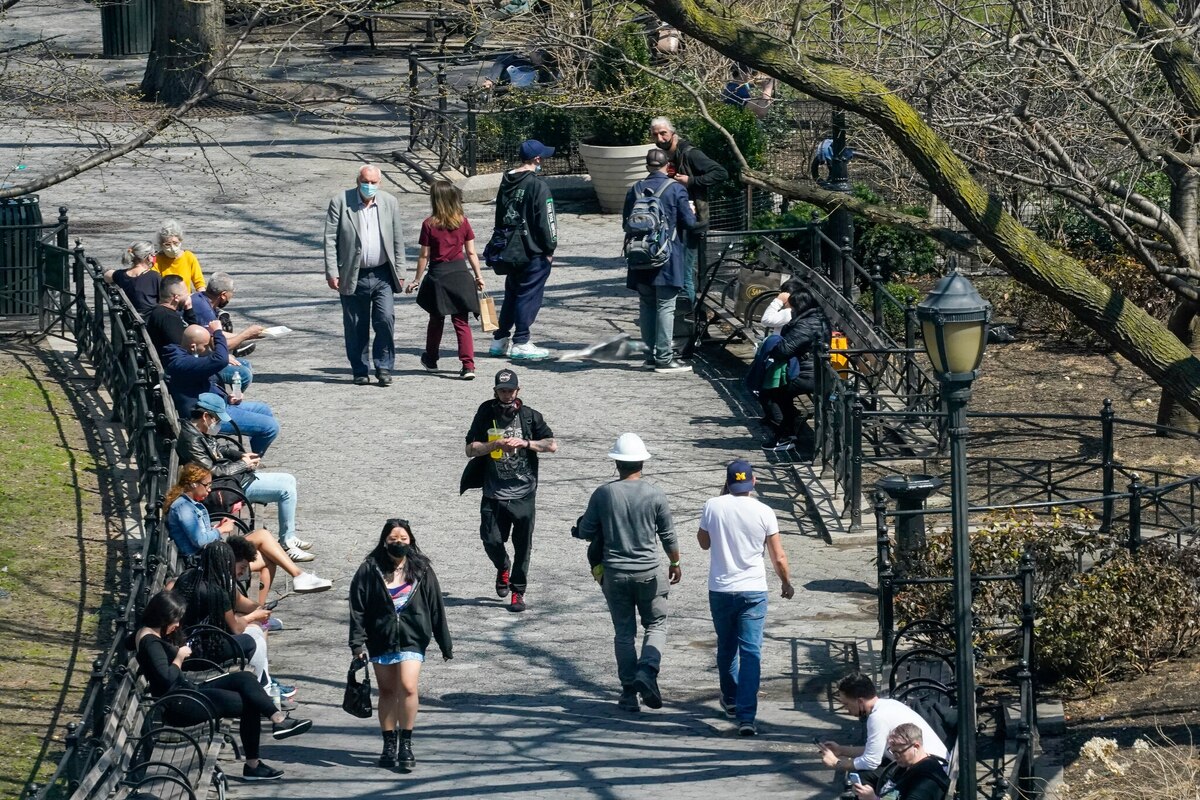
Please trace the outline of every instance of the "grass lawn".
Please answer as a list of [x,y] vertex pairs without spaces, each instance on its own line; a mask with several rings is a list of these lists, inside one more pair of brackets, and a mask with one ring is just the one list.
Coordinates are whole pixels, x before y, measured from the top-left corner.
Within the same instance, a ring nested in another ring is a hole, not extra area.
[[95,459],[88,451],[88,440],[49,353],[37,347],[13,342],[0,342],[0,629],[4,652],[0,662],[0,704],[5,722],[0,728],[0,797],[18,797],[29,779],[43,781],[52,773],[61,754],[65,724],[75,719],[93,658],[109,572],[108,541]]

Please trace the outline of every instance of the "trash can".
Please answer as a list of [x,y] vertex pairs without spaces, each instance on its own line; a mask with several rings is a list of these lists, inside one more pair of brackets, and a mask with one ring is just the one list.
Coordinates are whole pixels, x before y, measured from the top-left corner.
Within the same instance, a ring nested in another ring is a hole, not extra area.
[[103,56],[109,58],[145,54],[150,52],[154,26],[154,0],[102,0],[100,7]]
[[38,242],[41,231],[42,217],[37,194],[0,200],[0,316],[17,316],[34,315],[38,313],[41,278],[39,264]]

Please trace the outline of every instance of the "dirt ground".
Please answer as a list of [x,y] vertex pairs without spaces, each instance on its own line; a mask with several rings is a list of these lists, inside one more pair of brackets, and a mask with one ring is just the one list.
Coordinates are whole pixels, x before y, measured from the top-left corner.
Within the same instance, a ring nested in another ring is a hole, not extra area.
[[[1181,773],[1189,774],[1197,768],[1191,728],[1200,710],[1200,656],[1165,664],[1144,675],[1133,675],[1114,682],[1094,696],[1065,697],[1067,734],[1062,744],[1068,794],[1078,797],[1097,791],[1114,791],[1118,776],[1104,764],[1080,752],[1093,736],[1114,739],[1120,749],[1113,761],[1127,773],[1118,782],[1149,789],[1175,779],[1164,767],[1163,759],[1180,765]],[[988,346],[981,378],[975,383],[971,411],[1011,412],[1021,410],[1057,413],[1098,414],[1104,398],[1112,398],[1117,417],[1154,423],[1159,395],[1158,387],[1117,355],[1075,352],[1023,342]],[[1185,474],[1200,473],[1200,451],[1195,440],[1169,439],[1117,426],[1117,459],[1133,467],[1155,467]],[[1179,746],[1156,749],[1162,759],[1132,749],[1139,738],[1159,746],[1171,741]],[[1032,456],[1046,446],[1046,442],[1031,438],[1014,447]],[[1078,442],[1049,436],[1053,447],[1078,446]],[[1188,796],[1195,796],[1195,785],[1187,788]]]

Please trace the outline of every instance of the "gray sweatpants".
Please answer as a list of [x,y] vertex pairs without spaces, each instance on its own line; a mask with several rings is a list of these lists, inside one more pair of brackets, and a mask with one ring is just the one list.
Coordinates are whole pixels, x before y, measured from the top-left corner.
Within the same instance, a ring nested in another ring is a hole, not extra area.
[[[633,682],[639,669],[644,669],[657,676],[666,639],[668,580],[663,572],[658,568],[642,572],[626,573],[606,569],[602,585],[614,626],[614,649],[620,682],[623,688],[629,687]],[[644,630],[640,659],[635,648],[638,615]]]

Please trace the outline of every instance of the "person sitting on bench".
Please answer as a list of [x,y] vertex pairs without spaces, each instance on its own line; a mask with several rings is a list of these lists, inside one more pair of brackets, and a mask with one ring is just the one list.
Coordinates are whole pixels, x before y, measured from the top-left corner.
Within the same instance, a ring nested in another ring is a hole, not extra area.
[[[182,622],[187,603],[173,591],[162,591],[151,598],[142,614],[140,628],[125,644],[135,650],[140,673],[146,678],[152,697],[161,698],[181,689],[191,690],[202,694],[222,718],[237,718],[245,754],[243,780],[276,780],[282,778],[283,771],[269,766],[258,757],[262,718],[269,718],[273,724],[273,738],[279,740],[306,733],[312,726],[311,720],[295,719],[280,711],[249,671],[235,671],[198,685],[193,683],[183,675],[181,668],[191,655],[191,649],[182,638]],[[181,699],[174,714],[168,712],[165,722],[183,725],[197,724],[208,719],[195,704]]]
[[876,789],[863,783],[853,784],[851,788],[858,800],[878,800],[883,797],[889,800],[941,800],[945,797],[950,781],[945,760],[929,753],[924,747],[922,730],[917,724],[903,723],[894,728],[887,737],[887,748],[893,760],[880,771]]
[[860,673],[852,673],[841,680],[837,687],[838,700],[848,713],[866,721],[867,735],[865,746],[846,746],[831,740],[819,743],[822,761],[826,766],[859,774],[865,784],[876,785],[877,771],[885,759],[890,759],[887,742],[890,732],[902,723],[912,723],[920,729],[927,752],[944,759],[948,756],[946,747],[927,722],[905,704],[896,700],[878,697],[875,685],[871,678]]

